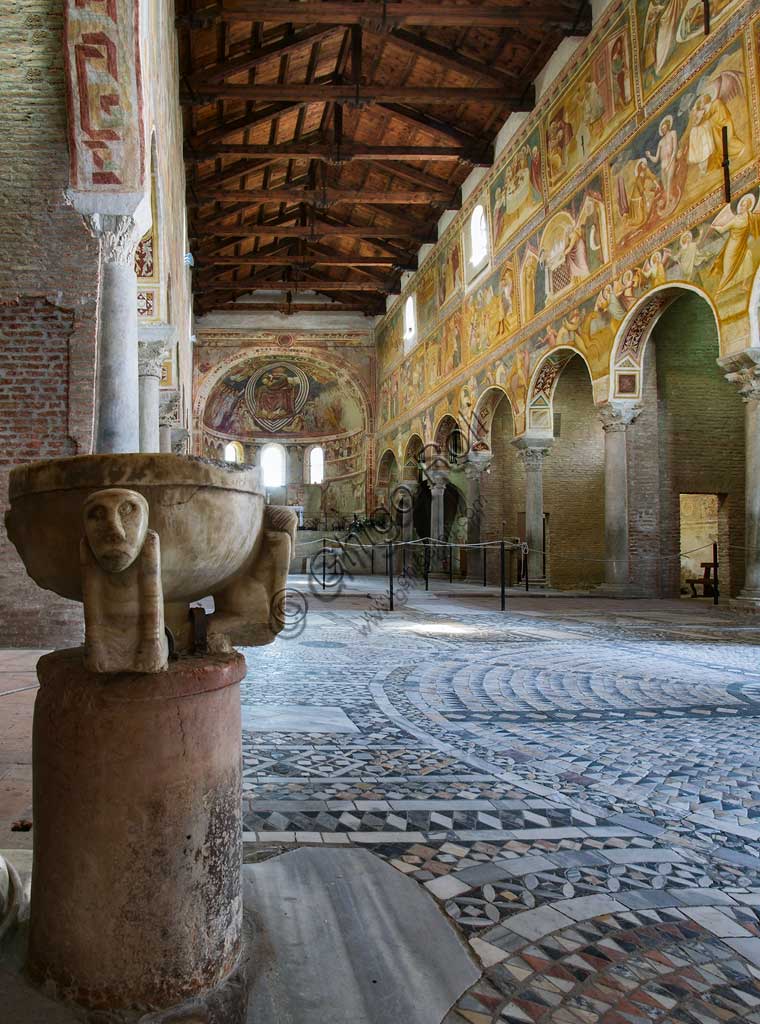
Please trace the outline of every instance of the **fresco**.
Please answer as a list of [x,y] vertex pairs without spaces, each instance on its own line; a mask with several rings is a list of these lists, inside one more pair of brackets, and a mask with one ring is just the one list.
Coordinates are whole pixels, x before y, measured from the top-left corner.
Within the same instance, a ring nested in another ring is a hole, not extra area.
[[461,242],[459,232],[455,234],[439,253],[437,258],[438,274],[438,303],[440,307],[444,306],[456,295],[461,292],[463,284],[463,262]]
[[418,333],[422,337],[433,325],[437,314],[438,295],[437,290],[437,266],[435,260],[431,260],[420,274],[416,290],[416,302]]
[[461,308],[455,311],[444,321],[436,335],[429,340],[426,349],[427,380],[429,385],[433,386],[451,374],[462,362],[463,312]]
[[622,151],[611,167],[613,192],[613,231],[617,248],[627,247],[654,231],[684,208],[694,203],[723,181],[723,126],[728,126],[728,153],[733,173],[752,158],[751,129],[743,44],[739,39],[696,80],[689,85],[637,135],[636,139]]
[[398,309],[392,311],[382,324],[377,335],[377,347],[378,359],[381,365],[388,365],[400,357],[403,351],[403,324],[402,309],[401,304]]
[[569,86],[547,114],[544,128],[548,179],[551,187],[555,188],[596,152],[599,148],[635,110],[635,93],[632,74],[630,29],[627,19],[619,19],[600,45],[595,48]]
[[541,230],[531,237],[521,251],[521,296],[524,318],[528,320],[600,269],[609,258],[605,207],[603,199],[601,177],[597,176],[563,208],[552,216]]
[[536,127],[513,155],[502,167],[490,184],[489,190],[492,230],[492,250],[495,254],[504,246],[516,229],[530,217],[543,203],[542,163],[541,159],[540,130]]
[[363,426],[363,415],[358,400],[352,396],[349,383],[337,378],[334,372],[284,361],[273,362],[252,359],[242,363],[220,380],[212,390],[205,407],[204,427],[240,439],[251,439],[265,434],[337,434],[357,430]]
[[[705,39],[705,8],[703,0],[636,0],[634,8],[639,46],[639,58],[644,95],[649,95],[668,75],[679,64]],[[734,5],[732,0],[710,0],[710,29],[714,30],[718,18]]]
[[468,295],[465,301],[464,319],[466,335],[466,350],[465,361],[481,354],[494,345],[506,339],[519,325],[519,320],[514,272],[511,263],[505,263],[492,274],[476,289]]

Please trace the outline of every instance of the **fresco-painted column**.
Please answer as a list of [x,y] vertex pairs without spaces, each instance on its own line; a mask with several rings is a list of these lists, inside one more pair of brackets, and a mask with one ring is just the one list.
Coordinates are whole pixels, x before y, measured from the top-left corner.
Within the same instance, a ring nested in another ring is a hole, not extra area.
[[628,472],[627,467],[627,429],[641,411],[641,406],[628,402],[608,402],[599,407],[605,442],[605,588],[618,590],[629,588]]
[[745,405],[745,576],[744,585],[737,599],[731,605],[750,610],[760,609],[760,347],[750,347],[744,351],[719,359],[718,363],[726,373],[726,379],[737,387]]
[[525,436],[513,442],[518,449],[525,471],[525,517],[526,541],[529,547],[528,560],[528,572],[530,581],[540,583],[545,581],[545,571],[543,561],[543,463],[552,443],[552,438],[532,438]]
[[100,241],[101,275],[98,344],[98,379],[96,411],[97,427],[95,449],[97,453],[134,453],[140,450],[139,422],[138,351],[138,327],[134,257],[139,238],[139,229],[132,215],[95,213],[87,217],[90,228]]

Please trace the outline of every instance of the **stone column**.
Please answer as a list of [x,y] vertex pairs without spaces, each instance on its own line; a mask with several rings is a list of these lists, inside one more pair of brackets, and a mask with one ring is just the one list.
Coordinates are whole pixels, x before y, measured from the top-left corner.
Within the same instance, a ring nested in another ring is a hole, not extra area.
[[745,581],[738,598],[731,602],[732,606],[748,610],[760,610],[760,347],[751,347],[741,352],[719,359],[718,363],[725,372],[727,380],[737,386],[745,406]]
[[170,453],[174,451],[173,438],[173,433],[179,426],[179,394],[175,391],[159,409],[159,452],[164,453]]
[[[481,496],[481,485],[483,473],[490,468],[491,458],[490,451],[486,459],[470,451],[464,467],[464,472],[467,483],[467,544],[479,544],[482,539],[482,526],[483,512]],[[473,548],[468,548],[466,553],[467,577],[471,579],[480,581],[482,577],[482,560],[484,553],[481,549]]]
[[168,325],[140,325],[138,336],[138,363],[140,452],[160,452],[159,391],[161,369],[172,339],[173,329]]
[[599,407],[599,414],[604,432],[605,444],[605,589],[628,589],[630,585],[629,573],[628,481],[626,431],[641,411],[641,406],[632,403],[608,402]]
[[90,228],[100,241],[101,269],[98,345],[98,365],[95,452],[100,453],[134,453],[140,450],[139,424],[138,353],[136,286],[134,258],[139,238],[139,230],[133,216],[120,214],[91,214],[87,218]]
[[526,478],[525,501],[525,515],[526,541],[529,547],[528,562],[528,570],[530,582],[545,583],[545,572],[543,562],[543,461],[548,454],[553,438],[535,438],[523,437],[514,442],[519,451],[519,455],[525,469]]

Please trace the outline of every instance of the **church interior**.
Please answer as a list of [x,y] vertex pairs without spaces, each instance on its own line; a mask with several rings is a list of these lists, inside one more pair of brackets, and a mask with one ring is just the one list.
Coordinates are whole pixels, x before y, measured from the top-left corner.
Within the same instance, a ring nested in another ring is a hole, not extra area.
[[760,1024],[760,617],[760,8],[754,0],[9,0],[0,13],[0,624],[0,1021],[7,1024]]

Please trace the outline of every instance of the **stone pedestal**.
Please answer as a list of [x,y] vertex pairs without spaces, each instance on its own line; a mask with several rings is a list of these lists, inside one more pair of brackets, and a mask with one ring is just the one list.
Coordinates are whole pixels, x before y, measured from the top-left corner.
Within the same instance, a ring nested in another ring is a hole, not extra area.
[[240,953],[242,910],[240,887],[241,841],[241,723],[238,685],[246,670],[241,654],[171,660],[167,671],[155,674],[93,674],[84,670],[81,648],[48,654],[38,664],[40,688],[35,705],[33,743],[34,811],[34,860],[28,971],[35,980],[54,990],[57,996],[96,1009],[167,1008],[218,985],[235,969]]
[[628,402],[607,402],[598,409],[604,432],[605,444],[605,582],[602,589],[610,594],[623,596],[635,593],[629,577],[628,477],[627,470],[627,429],[641,411],[641,406]]

